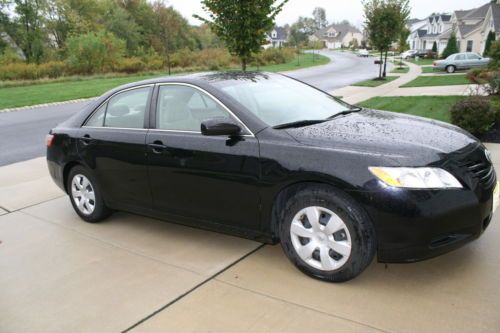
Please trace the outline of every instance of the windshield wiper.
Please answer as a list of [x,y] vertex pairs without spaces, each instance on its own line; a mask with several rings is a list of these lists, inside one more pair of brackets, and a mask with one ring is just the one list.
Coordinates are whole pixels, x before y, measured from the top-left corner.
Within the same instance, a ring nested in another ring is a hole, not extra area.
[[362,110],[362,108],[358,107],[356,107],[354,108],[340,112],[329,117],[328,120],[330,120],[340,116],[352,113],[357,112]]
[[328,119],[323,119],[325,120],[301,120],[288,123],[281,124],[279,125],[273,126],[274,129],[280,129],[293,128],[306,126],[320,123],[324,122]]

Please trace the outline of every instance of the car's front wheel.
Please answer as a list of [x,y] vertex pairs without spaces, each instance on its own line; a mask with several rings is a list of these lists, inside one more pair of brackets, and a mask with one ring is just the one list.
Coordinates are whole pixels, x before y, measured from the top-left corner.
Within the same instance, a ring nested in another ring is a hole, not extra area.
[[112,212],[105,204],[101,192],[95,179],[89,171],[83,167],[79,166],[75,166],[70,172],[68,176],[68,180],[67,184],[68,188],[68,193],[73,207],[77,214],[84,220],[91,223],[99,222],[109,216]]
[[455,66],[449,65],[451,66],[447,66],[446,69],[447,73],[454,73],[456,70]]
[[303,272],[313,277],[330,282],[341,282],[349,280],[360,274],[371,263],[376,251],[376,242],[374,228],[369,218],[362,208],[352,199],[341,192],[325,186],[318,185],[306,188],[291,197],[288,201],[282,215],[282,222],[280,226],[280,238],[283,249],[290,261]]

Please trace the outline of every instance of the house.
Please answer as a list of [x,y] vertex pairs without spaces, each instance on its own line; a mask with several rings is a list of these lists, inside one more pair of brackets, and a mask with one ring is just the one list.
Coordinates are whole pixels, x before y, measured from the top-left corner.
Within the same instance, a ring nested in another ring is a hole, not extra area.
[[266,48],[270,48],[283,47],[287,41],[288,37],[288,33],[286,29],[282,27],[275,26],[273,30],[269,32],[266,33],[266,37],[267,43],[262,47]]
[[460,52],[474,52],[482,54],[484,51],[487,36],[490,31],[496,32],[497,36],[500,36],[500,0],[496,0],[496,2],[489,2],[482,6],[468,10],[459,10],[455,11],[451,14],[444,14],[432,15],[423,20],[414,19],[407,21],[407,27],[411,31],[407,41],[411,49],[424,50],[431,50],[435,41],[437,44],[439,53],[443,52],[452,33],[455,32],[457,38],[458,48]]
[[0,39],[11,48],[13,49],[20,59],[25,60],[26,60],[26,57],[23,51],[22,50],[15,42],[11,37],[10,35],[5,32],[0,32]]
[[453,25],[451,20],[452,18],[452,14],[442,14],[432,15],[423,20],[414,19],[407,21],[407,26],[410,31],[410,34],[407,41],[411,49],[418,50],[432,50],[435,41],[439,54],[443,51],[447,45],[447,41],[450,37]]
[[482,54],[484,50],[488,33],[492,31],[496,32],[498,37],[500,30],[500,0],[495,1],[497,2],[490,2],[480,7],[468,10],[455,11],[453,17],[453,22],[455,29],[457,38],[458,46],[460,52],[474,52]]
[[319,30],[309,37],[309,40],[313,42],[319,41],[323,42],[326,48],[331,49],[335,49],[343,47],[347,47],[351,46],[354,42],[355,39],[359,46],[363,38],[363,34],[355,27],[347,23],[343,23],[339,24],[332,24],[324,28]]

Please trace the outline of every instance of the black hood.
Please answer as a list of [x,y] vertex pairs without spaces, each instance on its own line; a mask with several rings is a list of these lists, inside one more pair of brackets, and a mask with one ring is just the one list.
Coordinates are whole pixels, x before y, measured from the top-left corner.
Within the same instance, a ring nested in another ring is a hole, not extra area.
[[289,134],[300,143],[329,149],[343,150],[353,150],[390,157],[398,164],[410,166],[426,165],[439,160],[449,153],[462,149],[467,146],[475,146],[480,144],[473,136],[458,127],[445,123],[424,118],[397,113],[365,109],[361,111],[347,114],[323,123],[298,128],[286,129]]

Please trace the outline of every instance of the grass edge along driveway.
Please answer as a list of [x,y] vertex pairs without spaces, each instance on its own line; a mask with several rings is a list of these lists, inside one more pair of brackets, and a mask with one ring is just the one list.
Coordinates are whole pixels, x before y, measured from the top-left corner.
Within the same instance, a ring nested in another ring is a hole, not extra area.
[[364,81],[359,82],[352,84],[352,86],[365,87],[377,87],[395,80],[400,77],[398,76],[386,76],[385,79],[381,80],[377,79],[371,79]]
[[445,75],[427,76],[420,76],[413,80],[401,86],[401,88],[412,87],[420,87],[437,86],[460,85],[466,85],[472,83],[467,79],[466,74],[460,75],[449,75],[443,74]]
[[[141,80],[157,77],[165,76],[167,74],[151,74],[147,75],[135,74],[135,75],[106,78],[106,77],[82,79],[73,81],[71,80],[59,82],[49,82],[41,84],[25,85],[21,86],[0,88],[0,110],[8,108],[20,107],[55,102],[60,102],[77,99],[96,97],[111,89],[121,85]],[[311,53],[301,54],[299,60],[296,58],[288,63],[263,66],[259,67],[258,69],[262,71],[275,72],[288,71],[327,64],[330,60],[328,57],[316,54],[314,62]],[[258,70],[256,67],[250,67],[249,70]],[[232,68],[229,70],[234,70],[237,68]]]
[[424,117],[446,122],[451,122],[450,110],[452,106],[462,99],[466,98],[466,96],[407,96],[401,97],[377,97],[358,103],[358,105],[366,108],[390,111],[418,116]]

